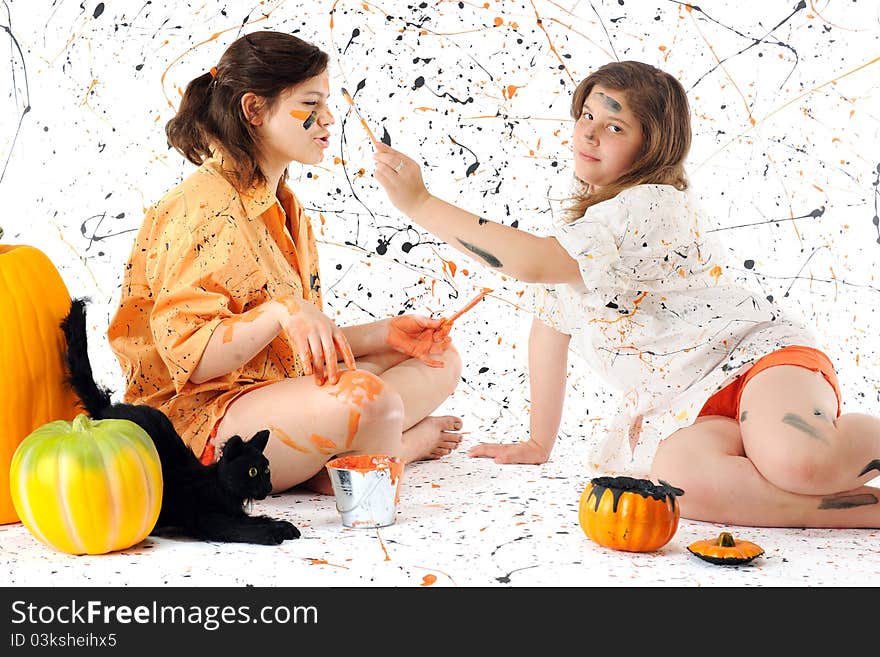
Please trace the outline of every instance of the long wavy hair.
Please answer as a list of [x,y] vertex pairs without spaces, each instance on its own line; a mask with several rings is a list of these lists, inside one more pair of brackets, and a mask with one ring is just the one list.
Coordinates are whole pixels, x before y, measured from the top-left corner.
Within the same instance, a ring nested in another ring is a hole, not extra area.
[[637,61],[624,61],[605,64],[580,82],[572,97],[571,114],[576,121],[581,115],[584,103],[595,84],[625,93],[629,108],[640,123],[643,137],[642,145],[631,168],[613,183],[594,190],[589,184],[584,184],[566,209],[564,219],[569,222],[581,218],[589,207],[614,197],[625,189],[641,184],[669,184],[682,191],[689,186],[683,165],[691,144],[690,110],[685,90],[677,79],[656,67]]
[[224,153],[224,168],[232,177],[232,181],[241,191],[266,180],[257,160],[260,149],[255,128],[247,119],[241,107],[241,99],[245,93],[252,92],[262,100],[261,110],[271,111],[284,91],[326,71],[329,59],[328,55],[312,44],[287,33],[270,31],[258,31],[240,37],[227,48],[214,68],[189,81],[176,114],[165,126],[167,142],[197,167],[212,155],[212,148],[219,147]]

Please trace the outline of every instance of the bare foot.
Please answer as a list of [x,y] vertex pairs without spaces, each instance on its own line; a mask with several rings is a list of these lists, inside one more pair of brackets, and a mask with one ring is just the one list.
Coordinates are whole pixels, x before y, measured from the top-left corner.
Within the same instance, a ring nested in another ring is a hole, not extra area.
[[324,467],[309,479],[295,486],[296,489],[305,489],[317,493],[325,495],[333,495],[334,493],[328,472]]
[[456,432],[463,426],[460,418],[453,416],[428,416],[403,433],[403,461],[407,463],[420,460],[438,459],[449,454],[460,446],[462,435]]

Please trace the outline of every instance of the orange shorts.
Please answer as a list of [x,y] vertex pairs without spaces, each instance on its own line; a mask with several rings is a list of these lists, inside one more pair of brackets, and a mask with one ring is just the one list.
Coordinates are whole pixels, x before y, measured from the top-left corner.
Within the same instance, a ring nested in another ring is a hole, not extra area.
[[740,416],[740,403],[742,392],[747,382],[759,373],[771,367],[782,365],[793,365],[822,373],[824,377],[834,389],[838,401],[837,414],[838,418],[841,411],[841,396],[839,382],[832,362],[823,352],[811,347],[795,345],[785,347],[759,358],[747,372],[713,395],[707,400],[698,416],[719,415],[737,420]]

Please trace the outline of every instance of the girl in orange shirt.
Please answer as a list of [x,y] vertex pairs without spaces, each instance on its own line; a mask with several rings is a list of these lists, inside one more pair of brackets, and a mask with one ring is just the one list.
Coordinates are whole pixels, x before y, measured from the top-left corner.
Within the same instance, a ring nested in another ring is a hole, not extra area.
[[334,120],[329,107],[328,56],[316,47],[288,34],[265,31],[243,36],[228,47],[215,68],[189,82],[175,117],[165,126],[169,143],[199,168],[148,210],[125,269],[119,305],[107,334],[127,379],[125,402],[149,404],[166,413],[190,448],[206,463],[217,459],[224,443],[232,435],[251,436],[265,427],[272,433],[266,448],[275,492],[301,483],[329,494],[330,488],[323,465],[332,457],[343,454],[382,453],[401,457],[405,462],[443,457],[459,446],[461,421],[457,416],[429,416],[452,392],[460,379],[461,361],[441,320],[408,314],[357,326],[339,327],[323,312],[318,257],[310,220],[285,182],[290,161],[316,165],[323,159]]

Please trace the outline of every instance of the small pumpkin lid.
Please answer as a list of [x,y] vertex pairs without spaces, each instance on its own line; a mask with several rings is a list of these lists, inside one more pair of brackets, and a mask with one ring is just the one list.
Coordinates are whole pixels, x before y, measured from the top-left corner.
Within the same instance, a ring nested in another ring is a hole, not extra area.
[[703,560],[716,565],[740,565],[748,563],[764,553],[764,549],[754,543],[748,541],[735,539],[730,532],[723,532],[715,539],[696,541],[688,546],[688,550],[693,554]]

